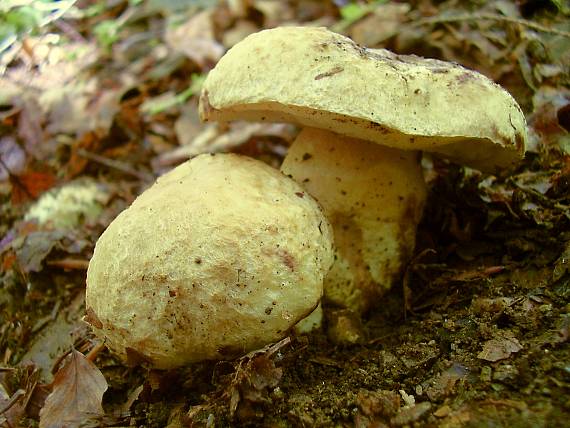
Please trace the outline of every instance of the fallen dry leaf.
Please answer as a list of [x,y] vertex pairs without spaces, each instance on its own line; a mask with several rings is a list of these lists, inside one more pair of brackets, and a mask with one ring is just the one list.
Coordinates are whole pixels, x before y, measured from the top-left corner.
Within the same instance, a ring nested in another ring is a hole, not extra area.
[[176,52],[180,52],[189,58],[202,68],[214,65],[221,57],[224,53],[225,49],[220,43],[215,40],[212,19],[212,11],[207,9],[193,16],[186,22],[175,28],[168,28],[165,35],[165,40],[168,46]]
[[35,366],[39,373],[39,381],[48,384],[54,381],[52,370],[57,363],[69,348],[70,344],[78,337],[85,333],[88,327],[82,320],[83,315],[85,311],[84,306],[84,292],[79,292],[72,300],[70,304],[58,309],[51,314],[47,316],[41,328],[34,338],[27,351],[22,357],[22,361]]
[[42,193],[50,188],[54,185],[56,180],[55,176],[50,173],[37,172],[31,171],[18,176],[10,175],[10,179],[12,186],[12,193],[11,198],[13,204],[17,205],[29,200],[38,198]]
[[40,104],[32,97],[26,97],[21,100],[21,110],[18,122],[18,136],[24,141],[26,152],[39,160],[44,160],[50,154],[44,143],[43,132],[42,127],[43,115]]
[[427,402],[422,402],[409,407],[405,407],[400,410],[394,417],[390,419],[391,426],[399,426],[408,425],[420,419],[431,409],[432,405],[431,403],[426,401]]
[[[32,365],[26,365],[15,369],[8,369],[0,373],[0,427],[6,427],[10,428],[20,426],[20,421],[25,412],[38,381],[39,375],[39,371]],[[6,385],[15,383],[18,389],[10,392]]]
[[410,4],[399,4],[390,3],[379,5],[370,15],[355,23],[349,31],[349,36],[356,42],[365,46],[377,46],[398,33],[403,23],[406,19],[406,15],[410,9]]
[[204,127],[202,131],[191,141],[168,152],[163,153],[156,158],[152,165],[158,168],[179,163],[202,153],[213,153],[231,151],[237,151],[237,148],[245,143],[252,138],[270,137],[279,138],[288,142],[292,141],[296,133],[294,125],[278,123],[252,123],[237,121],[227,125],[222,126],[215,124],[210,124]]
[[483,349],[477,356],[479,358],[487,361],[494,362],[508,358],[509,358],[512,353],[518,352],[523,349],[520,343],[515,337],[507,337],[503,338],[498,338],[489,340],[484,344]]
[[228,394],[230,399],[230,414],[234,415],[238,409],[238,404],[242,405],[240,409],[242,414],[248,413],[250,407],[257,403],[263,403],[268,401],[267,394],[267,390],[276,387],[279,383],[283,373],[282,368],[275,366],[275,354],[283,347],[289,344],[291,339],[287,337],[276,343],[269,345],[259,350],[253,351],[241,358]]
[[11,174],[17,175],[24,172],[26,163],[26,153],[17,143],[14,137],[4,137],[0,139],[0,181],[8,179]]
[[53,389],[47,398],[44,406],[40,412],[40,428],[68,428],[77,427],[91,419],[103,416],[102,397],[108,386],[104,377],[97,367],[82,354],[73,349],[67,364],[58,371],[53,382]]
[[401,408],[401,397],[396,391],[382,390],[373,391],[369,390],[361,389],[358,393],[356,400],[357,405],[362,413],[367,416],[374,416],[391,417]]
[[58,244],[65,235],[60,231],[54,230],[52,231],[37,231],[26,233],[13,241],[11,247],[16,255],[19,267],[25,272],[40,272],[43,267],[43,263],[50,253]]

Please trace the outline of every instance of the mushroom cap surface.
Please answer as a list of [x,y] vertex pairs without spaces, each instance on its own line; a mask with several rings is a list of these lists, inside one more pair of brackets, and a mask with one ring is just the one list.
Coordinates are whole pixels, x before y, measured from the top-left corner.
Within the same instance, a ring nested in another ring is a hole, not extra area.
[[156,368],[170,368],[197,361],[232,358],[283,338],[291,327],[314,310],[322,295],[323,279],[333,262],[332,231],[319,206],[297,183],[262,162],[236,155],[201,155],[183,164],[161,177],[112,222],[98,241],[87,272],[86,318],[98,336],[103,337],[111,350],[128,363],[143,363]]
[[281,27],[252,34],[230,49],[209,74],[203,86],[200,102],[200,113],[203,120],[227,121],[236,119],[289,122],[319,128],[405,150],[423,150],[440,154],[456,162],[486,171],[492,171],[513,164],[524,155],[527,136],[525,118],[519,106],[508,92],[481,74],[453,63],[413,56],[397,55],[389,51],[367,49],[358,45],[348,38],[323,28],[305,27]]

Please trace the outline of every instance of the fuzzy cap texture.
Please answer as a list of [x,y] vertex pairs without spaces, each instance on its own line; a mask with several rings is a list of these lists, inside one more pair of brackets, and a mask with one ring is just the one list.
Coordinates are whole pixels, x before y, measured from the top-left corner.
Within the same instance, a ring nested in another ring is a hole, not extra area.
[[161,177],[113,221],[98,241],[87,272],[86,318],[98,336],[105,338],[107,345],[126,362],[164,369],[199,361],[232,358],[281,339],[291,327],[314,310],[322,295],[323,279],[333,262],[332,231],[319,206],[297,183],[262,162],[232,154],[200,155]]
[[203,120],[229,121],[237,119],[288,122],[319,128],[405,150],[423,150],[441,154],[459,163],[490,172],[516,163],[524,154],[527,136],[525,118],[519,106],[509,93],[483,75],[453,63],[413,56],[398,55],[386,50],[365,49],[348,38],[323,28],[305,27],[281,27],[259,32],[249,36],[229,50],[209,74],[203,86],[200,102],[200,113]]

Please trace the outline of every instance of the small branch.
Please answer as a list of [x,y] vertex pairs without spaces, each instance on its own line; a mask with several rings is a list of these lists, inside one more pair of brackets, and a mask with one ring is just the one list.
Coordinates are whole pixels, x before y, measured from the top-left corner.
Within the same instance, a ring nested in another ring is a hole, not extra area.
[[53,25],[55,26],[70,37],[70,39],[74,40],[75,42],[79,42],[83,43],[88,41],[74,28],[74,27],[65,21],[64,19],[54,21]]
[[98,341],[90,351],[85,355],[86,359],[92,362],[96,359],[97,355],[107,346],[102,342]]
[[475,14],[464,14],[445,17],[439,16],[421,19],[412,23],[413,26],[431,25],[441,23],[461,22],[470,21],[483,21],[485,20],[503,22],[524,26],[540,32],[553,34],[565,37],[570,38],[570,32],[548,27],[531,21],[519,18],[514,18],[501,15],[491,14]]
[[99,163],[108,167],[114,169],[118,170],[129,175],[131,175],[143,181],[151,182],[155,180],[155,177],[150,174],[138,171],[127,164],[123,162],[111,159],[105,157],[88,151],[81,148],[77,148],[77,154],[90,160]]
[[68,258],[63,259],[47,261],[47,265],[56,267],[61,268],[67,270],[86,270],[89,264],[89,260]]

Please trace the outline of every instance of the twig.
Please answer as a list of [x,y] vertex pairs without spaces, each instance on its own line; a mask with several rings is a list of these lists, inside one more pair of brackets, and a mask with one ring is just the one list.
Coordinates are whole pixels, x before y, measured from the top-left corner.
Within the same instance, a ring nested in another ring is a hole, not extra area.
[[103,342],[98,341],[90,351],[85,355],[86,359],[92,362],[95,360],[97,356],[106,346]]
[[104,165],[110,168],[118,170],[129,175],[131,175],[143,181],[149,182],[154,181],[155,177],[150,174],[145,173],[137,170],[131,167],[123,162],[111,159],[105,157],[88,151],[81,148],[77,148],[77,154],[88,159]]
[[47,265],[56,267],[61,268],[67,270],[86,270],[89,264],[89,260],[68,258],[53,260],[47,262]]
[[88,41],[74,28],[74,27],[65,21],[64,19],[54,21],[53,25],[54,25],[64,33],[68,35],[73,41],[83,43]]
[[515,18],[494,14],[480,14],[475,13],[471,14],[464,14],[449,16],[438,16],[430,18],[426,18],[418,20],[412,23],[412,26],[432,25],[432,24],[456,22],[469,21],[475,21],[486,20],[504,22],[521,25],[540,32],[549,33],[565,37],[570,38],[570,32],[548,27],[531,21],[519,18]]

